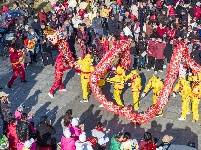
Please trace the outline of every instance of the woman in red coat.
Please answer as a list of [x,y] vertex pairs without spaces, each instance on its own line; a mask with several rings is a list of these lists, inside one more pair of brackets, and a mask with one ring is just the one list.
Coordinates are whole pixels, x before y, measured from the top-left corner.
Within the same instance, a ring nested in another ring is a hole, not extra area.
[[47,14],[45,13],[43,9],[41,9],[38,13],[38,17],[40,21],[40,23],[45,23],[46,25],[47,21]]
[[17,147],[18,137],[16,133],[16,129],[17,121],[15,118],[13,118],[8,126],[7,136],[9,143],[9,149],[12,150],[17,150]]

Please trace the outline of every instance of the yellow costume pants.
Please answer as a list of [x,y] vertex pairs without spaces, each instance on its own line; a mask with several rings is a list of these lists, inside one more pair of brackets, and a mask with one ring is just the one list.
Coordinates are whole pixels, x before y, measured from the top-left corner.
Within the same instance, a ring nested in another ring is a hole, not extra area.
[[199,116],[198,109],[200,100],[201,99],[197,97],[193,97],[192,104],[193,120],[197,120],[195,121],[199,120]]
[[190,101],[190,97],[186,97],[188,98],[182,98],[182,107],[181,118],[186,118],[186,114],[189,114],[190,112],[190,104],[189,106]]
[[[153,105],[155,105],[157,101],[156,101],[159,94],[158,93],[154,93],[153,96],[153,103],[152,101]],[[158,114],[162,114],[163,113],[162,109],[161,109]]]
[[122,90],[116,89],[114,89],[114,91],[113,95],[115,100],[118,106],[119,104],[120,107],[124,106],[122,102],[121,101],[120,96],[122,92]]
[[133,100],[134,106],[134,110],[139,110],[139,98],[140,92],[132,92]]
[[83,99],[87,99],[86,100],[88,99],[89,91],[89,79],[87,78],[85,77],[87,76],[81,75],[81,79],[82,89],[83,95]]

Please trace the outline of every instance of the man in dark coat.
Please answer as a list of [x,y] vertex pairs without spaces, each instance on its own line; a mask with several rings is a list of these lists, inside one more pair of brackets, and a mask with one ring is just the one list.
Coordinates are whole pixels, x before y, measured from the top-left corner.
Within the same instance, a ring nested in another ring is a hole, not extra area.
[[39,35],[41,28],[39,20],[38,22],[38,17],[35,16],[34,18],[34,22],[31,24],[32,30],[33,28],[35,32]]
[[49,21],[49,26],[54,29],[57,29],[59,27],[58,20],[56,20],[56,16],[53,15],[51,18],[50,23]]
[[123,22],[123,17],[119,17],[119,21],[117,23],[117,31],[115,35],[117,36],[121,35],[120,34],[123,30],[124,25]]
[[101,36],[103,35],[102,18],[103,17],[100,17],[99,11],[98,13],[97,11],[96,16],[97,17],[93,18],[92,23],[92,27],[96,35],[97,34]]
[[114,34],[115,35],[117,31],[117,21],[114,16],[115,15],[111,15],[111,18],[108,19],[108,30],[109,34]]
[[17,123],[16,132],[20,142],[24,142],[30,137],[31,131],[29,123],[25,120],[27,120],[27,114],[25,113],[23,113],[21,118],[22,120]]
[[39,147],[52,147],[53,150],[57,149],[56,148],[56,140],[53,140],[53,138],[51,138],[51,135],[54,135],[56,132],[54,128],[52,126],[50,122],[51,121],[47,122],[47,116],[41,116],[40,118],[40,122],[36,127],[37,143]]
[[3,125],[4,131],[6,131],[7,125],[10,119],[11,115],[11,110],[10,112],[11,108],[11,103],[7,97],[9,95],[4,92],[0,92],[0,115],[4,122],[4,127]]
[[46,40],[43,41],[41,52],[42,50],[42,58],[44,66],[46,66],[52,64],[52,67],[54,65],[53,61],[52,54],[51,50],[53,50],[53,46],[52,48],[50,41]]
[[190,54],[191,57],[196,63],[200,65],[201,60],[200,62],[201,59],[200,56],[200,51],[197,46],[198,45],[194,44],[192,50],[192,52]]

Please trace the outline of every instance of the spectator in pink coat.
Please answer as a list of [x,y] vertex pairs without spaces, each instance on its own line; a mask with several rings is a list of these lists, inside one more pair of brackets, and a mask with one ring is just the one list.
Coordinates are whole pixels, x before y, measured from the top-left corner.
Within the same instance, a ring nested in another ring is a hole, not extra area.
[[17,145],[17,150],[36,150],[36,143],[34,139],[32,138],[28,140],[23,143],[24,142],[18,142]]
[[84,132],[84,124],[81,124],[79,127],[79,118],[74,118],[73,117],[72,122],[69,126],[69,129],[72,135],[73,136],[74,136],[77,141],[79,139],[79,135],[83,132]]
[[20,105],[17,109],[14,114],[15,119],[17,119],[17,121],[21,121],[21,116],[23,112],[24,109],[22,105]]
[[69,129],[70,128],[67,128],[64,130],[64,134],[61,139],[61,150],[76,150],[76,148],[75,143],[76,141],[75,137],[73,137],[72,138],[71,133]]

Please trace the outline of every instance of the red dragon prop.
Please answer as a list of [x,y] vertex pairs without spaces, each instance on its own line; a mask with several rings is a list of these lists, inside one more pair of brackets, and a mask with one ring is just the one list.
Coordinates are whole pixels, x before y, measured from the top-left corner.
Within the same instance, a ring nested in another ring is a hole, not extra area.
[[118,55],[118,54],[123,52],[129,44],[129,42],[123,40],[118,43],[119,47],[113,46],[112,48],[97,65],[94,70],[90,77],[90,86],[93,93],[96,99],[102,104],[103,104],[104,108],[110,112],[121,115],[126,118],[130,121],[136,124],[144,124],[146,123],[154,117],[155,117],[158,112],[169,103],[169,96],[172,91],[173,84],[174,84],[177,79],[178,75],[179,65],[181,61],[183,58],[186,60],[187,64],[192,70],[194,74],[195,74],[200,71],[201,67],[192,60],[188,54],[188,48],[182,43],[178,43],[177,47],[172,56],[172,57],[167,73],[164,83],[164,87],[162,89],[158,98],[157,99],[157,104],[153,106],[151,106],[145,111],[143,113],[137,114],[133,112],[131,107],[127,106],[123,107],[123,108],[113,104],[114,103],[108,100],[107,100],[106,96],[102,94],[98,85],[98,81],[100,80],[102,75],[106,72],[110,66],[110,65]]

